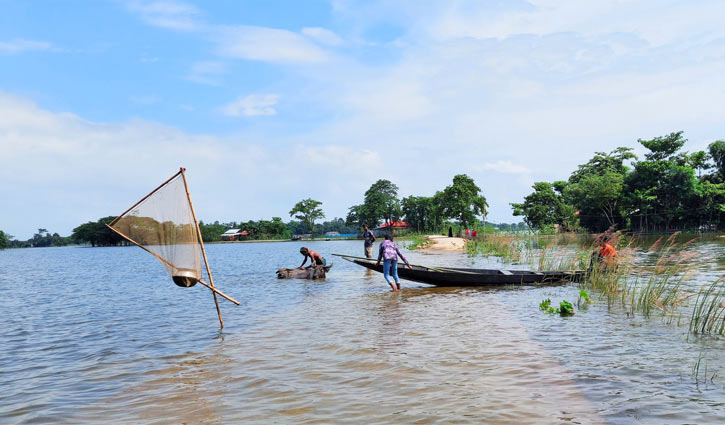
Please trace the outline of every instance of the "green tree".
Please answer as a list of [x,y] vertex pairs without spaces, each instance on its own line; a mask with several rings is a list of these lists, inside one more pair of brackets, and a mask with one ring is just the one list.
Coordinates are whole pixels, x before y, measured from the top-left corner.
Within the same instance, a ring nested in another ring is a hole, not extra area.
[[576,184],[583,178],[593,175],[603,175],[609,172],[614,172],[625,175],[629,172],[629,168],[623,162],[637,159],[631,148],[619,147],[609,153],[599,152],[595,152],[595,156],[585,164],[579,166],[577,170],[573,172],[568,180],[569,184]]
[[364,209],[369,219],[375,223],[367,223],[374,226],[377,225],[380,219],[386,222],[393,222],[398,220],[402,214],[400,207],[400,203],[397,197],[398,186],[387,180],[381,179],[374,183],[365,193]]
[[683,131],[678,131],[665,136],[655,138],[648,140],[638,139],[638,142],[651,151],[645,155],[646,161],[654,161],[671,160],[674,156],[674,154],[682,148],[687,140],[683,136]]
[[309,198],[301,201],[296,204],[289,213],[291,218],[293,216],[306,224],[310,232],[314,234],[314,220],[326,217],[319,207],[323,203]]
[[566,203],[562,192],[566,190],[566,182],[556,182],[556,184],[545,182],[536,182],[533,186],[534,192],[526,196],[523,203],[511,203],[514,216],[523,216],[526,224],[533,229],[539,230],[556,225],[561,225],[567,230],[575,227],[575,210],[573,206]]
[[715,170],[712,176],[714,182],[719,183],[725,183],[725,141],[721,140],[711,143],[708,147],[708,155],[710,159],[714,162],[714,166]]
[[198,223],[203,242],[215,242],[221,240],[221,236],[228,228],[225,224],[221,224],[218,220],[211,224],[205,224],[202,220]]
[[624,175],[612,170],[606,170],[602,175],[592,174],[580,178],[577,183],[571,184],[567,187],[566,195],[581,213],[581,223],[591,231],[603,231],[610,227],[622,224],[619,206],[623,195],[624,183]]
[[358,225],[354,224],[350,225],[346,223],[346,221],[341,218],[335,218],[331,220],[324,222],[318,226],[321,233],[332,232],[338,232],[342,234],[355,234],[360,233],[360,229]]
[[432,197],[414,196],[412,195],[402,199],[401,204],[402,213],[409,228],[414,229],[420,232],[430,231],[435,229],[435,225],[439,218],[437,213],[438,211]]
[[475,222],[477,216],[485,216],[488,205],[485,198],[481,193],[481,189],[475,184],[474,180],[465,174],[460,174],[453,177],[453,185],[447,187],[438,195],[437,200],[445,217],[459,220],[461,224],[464,228],[468,228],[470,224]]
[[697,225],[699,220],[698,196],[695,189],[696,182],[695,171],[687,154],[676,154],[686,141],[681,131],[648,140],[639,139],[638,142],[650,150],[645,156],[645,160],[634,163],[634,170],[625,177],[625,198],[635,203],[629,205],[630,214],[633,219],[630,224],[635,228],[636,216],[644,216],[646,229],[667,231],[674,228],[683,228]]
[[[567,203],[564,197],[563,193],[567,188],[567,183],[563,181],[558,181],[553,183],[541,182],[536,182],[533,186],[534,192],[526,196],[523,203],[517,204],[512,202],[511,206],[514,210],[513,214],[516,216],[523,216],[526,223],[532,229],[540,230],[557,225],[561,226],[562,230],[573,230],[576,226],[575,208]],[[523,230],[521,226],[518,226],[519,230]]]
[[123,243],[124,239],[120,236],[106,227],[106,224],[108,224],[116,218],[112,216],[108,216],[100,219],[95,222],[88,222],[73,229],[73,232],[70,239],[78,243],[88,243],[92,246],[105,246],[118,245]]
[[708,157],[706,151],[699,151],[694,153],[689,156],[689,165],[693,168],[698,171],[698,178],[701,177],[702,170],[706,170],[710,168],[710,166],[707,162]]
[[701,208],[700,224],[705,226],[709,230],[720,227],[725,227],[725,183],[713,183],[705,180],[698,184],[695,188]]
[[0,249],[5,249],[9,247],[10,245],[10,241],[13,237],[0,230]]
[[272,217],[272,221],[264,220],[260,220],[259,225],[260,232],[267,238],[271,238],[275,239],[282,238],[289,238],[289,233],[287,230],[287,225],[282,221],[281,217]]
[[365,223],[372,228],[376,227],[382,222],[390,222],[397,221],[403,213],[400,207],[400,202],[397,197],[398,187],[388,180],[381,179],[376,182],[365,192],[363,204],[353,206],[349,208],[346,221],[348,225],[354,225],[361,226]]

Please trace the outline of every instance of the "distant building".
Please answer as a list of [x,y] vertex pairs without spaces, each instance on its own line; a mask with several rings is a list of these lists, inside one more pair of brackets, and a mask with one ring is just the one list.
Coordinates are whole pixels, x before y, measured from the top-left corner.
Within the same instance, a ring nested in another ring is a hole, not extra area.
[[384,237],[385,234],[391,232],[396,233],[393,231],[400,230],[407,230],[408,228],[407,223],[403,221],[396,221],[394,222],[388,222],[383,224],[379,227],[372,229],[372,231],[376,238]]
[[248,231],[239,229],[229,229],[220,236],[223,241],[233,241],[244,240],[249,235]]

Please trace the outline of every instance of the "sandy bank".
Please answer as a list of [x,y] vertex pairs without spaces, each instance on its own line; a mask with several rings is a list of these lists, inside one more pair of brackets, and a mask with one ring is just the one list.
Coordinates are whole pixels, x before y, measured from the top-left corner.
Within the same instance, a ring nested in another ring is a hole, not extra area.
[[438,235],[430,235],[425,237],[432,242],[424,249],[427,250],[460,251],[465,250],[465,246],[466,242],[465,239],[456,237],[450,237]]

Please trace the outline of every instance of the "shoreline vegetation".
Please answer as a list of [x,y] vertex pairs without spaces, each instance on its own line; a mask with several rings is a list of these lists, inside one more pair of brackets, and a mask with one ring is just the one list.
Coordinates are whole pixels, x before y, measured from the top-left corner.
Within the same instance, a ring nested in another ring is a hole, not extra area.
[[[522,222],[493,224],[486,221],[489,206],[481,188],[466,174],[455,175],[451,184],[431,196],[416,196],[398,197],[398,186],[388,180],[378,180],[365,192],[362,203],[349,207],[347,216],[320,223],[315,222],[325,218],[322,202],[309,198],[297,202],[288,213],[296,219],[285,223],[280,216],[266,220],[207,224],[199,221],[203,242],[220,241],[224,233],[232,229],[240,231],[230,236],[247,240],[286,240],[301,235],[316,235],[323,240],[325,233],[360,234],[363,223],[371,228],[400,227],[416,234],[438,234],[453,227],[460,237],[461,229],[474,229],[482,233],[528,231],[532,235],[610,232],[621,229],[634,234],[654,233],[665,234],[677,231],[717,232],[725,230],[725,140],[717,140],[708,145],[707,150],[690,153],[682,150],[687,141],[681,130],[647,140],[636,140],[648,151],[640,160],[630,147],[619,147],[609,153],[595,152],[594,156],[571,173],[568,179],[551,182],[536,182],[533,186],[534,192],[524,197],[523,202],[510,204],[514,216],[524,217]],[[75,227],[71,236],[62,236],[42,228],[28,241],[20,241],[0,229],[0,249],[9,248],[59,246],[84,243],[93,246],[124,245],[121,238],[104,227],[116,217],[110,216]],[[477,241],[465,247],[471,253],[496,254],[505,257],[518,257],[525,246],[508,244],[500,241]],[[141,230],[154,233],[154,227],[176,225],[172,223],[156,223]],[[412,247],[426,244],[414,234]]]
[[[646,318],[660,318],[669,324],[687,327],[689,336],[725,335],[725,274],[710,282],[696,283],[695,261],[712,261],[717,259],[705,259],[694,243],[698,238],[676,232],[671,234],[659,236],[653,243],[647,243],[638,236],[615,233],[609,235],[618,252],[618,265],[615,269],[590,268],[589,260],[598,247],[592,235],[563,234],[551,236],[485,235],[467,242],[467,255],[472,256],[490,256],[498,258],[502,264],[520,264],[528,265],[537,270],[590,270],[588,277],[580,283],[569,283],[592,294],[591,299],[587,296],[587,302],[604,302],[610,310],[632,317],[639,315]],[[723,235],[712,234],[712,240],[720,239]]]

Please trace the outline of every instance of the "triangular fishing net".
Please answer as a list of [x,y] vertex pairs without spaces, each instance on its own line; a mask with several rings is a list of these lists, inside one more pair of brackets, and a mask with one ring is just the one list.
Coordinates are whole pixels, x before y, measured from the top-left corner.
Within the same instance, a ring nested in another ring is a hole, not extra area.
[[173,177],[108,225],[123,236],[151,253],[160,261],[177,285],[187,288],[194,285],[202,278],[201,263],[201,248],[195,219],[187,193],[183,173],[179,173]]

